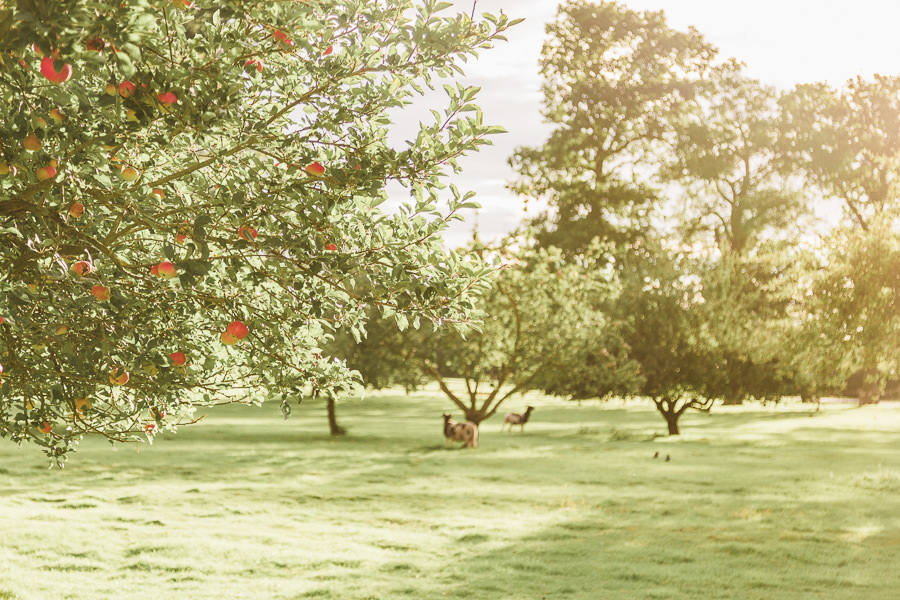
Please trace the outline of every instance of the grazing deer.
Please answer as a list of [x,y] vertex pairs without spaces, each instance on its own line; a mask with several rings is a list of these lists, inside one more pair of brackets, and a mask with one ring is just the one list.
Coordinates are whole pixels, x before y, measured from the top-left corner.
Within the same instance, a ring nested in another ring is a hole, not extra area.
[[450,414],[444,414],[444,433],[447,443],[451,444],[458,441],[464,442],[464,447],[477,448],[478,440],[478,428],[476,424],[471,422],[460,423],[452,421]]
[[506,414],[503,424],[501,427],[501,433],[506,425],[509,424],[509,431],[511,431],[513,425],[520,425],[520,434],[524,429],[524,425],[528,422],[531,412],[535,409],[529,405],[524,413],[517,413],[511,412]]

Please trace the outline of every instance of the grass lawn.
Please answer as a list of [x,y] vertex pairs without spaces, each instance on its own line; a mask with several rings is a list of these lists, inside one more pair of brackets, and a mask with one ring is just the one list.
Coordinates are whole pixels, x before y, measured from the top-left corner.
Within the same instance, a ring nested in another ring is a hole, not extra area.
[[[445,449],[440,415],[451,406],[435,392],[410,396],[377,394],[341,402],[338,416],[351,435],[337,440],[328,438],[323,406],[305,403],[285,422],[274,406],[216,408],[203,422],[148,446],[112,448],[102,440],[86,440],[64,471],[47,469],[48,462],[34,446],[20,449],[0,439],[0,600],[93,599],[417,599],[525,600],[690,599],[898,599],[900,591],[900,406],[825,405],[814,416],[806,405],[736,407],[683,417],[681,438],[658,437],[666,424],[648,405],[622,402],[573,404],[530,396],[536,410],[524,433],[501,434],[499,417],[483,425],[478,450]],[[508,409],[523,409],[527,401],[514,398]]]

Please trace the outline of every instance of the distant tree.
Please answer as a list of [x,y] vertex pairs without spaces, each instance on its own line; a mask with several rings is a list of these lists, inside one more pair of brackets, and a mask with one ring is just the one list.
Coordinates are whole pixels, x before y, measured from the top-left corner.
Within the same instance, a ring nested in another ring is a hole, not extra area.
[[900,249],[900,235],[893,219],[868,218],[864,232],[857,227],[843,227],[833,232],[819,250],[821,258],[816,259],[816,268],[810,271],[805,279],[806,293],[798,299],[805,337],[801,352],[804,368],[821,381],[840,390],[853,374],[863,374],[858,400],[860,405],[877,402],[887,380],[900,370]]
[[[294,2],[221,1],[200,6],[188,1],[14,0],[0,5],[0,436],[18,444],[32,440],[60,463],[82,434],[99,433],[114,441],[150,440],[159,430],[192,421],[195,408],[223,402],[289,399],[307,385],[327,395],[349,384],[354,376],[342,365],[324,358],[319,348],[337,327],[363,331],[367,308],[449,325],[469,323],[474,300],[491,268],[443,248],[440,233],[468,201],[455,193],[444,211],[438,207],[447,172],[500,128],[483,125],[473,89],[450,85],[446,110],[404,144],[388,144],[391,110],[408,105],[416,91],[436,77],[456,77],[463,62],[494,42],[511,23],[504,17],[435,14],[447,5],[405,0]],[[401,182],[413,196],[395,215],[381,211],[387,182]]]
[[842,88],[836,90],[823,83],[800,85],[780,99],[784,116],[784,135],[781,141],[782,150],[790,159],[787,169],[805,174],[809,184],[817,186],[828,196],[839,199],[843,204],[849,221],[863,230],[868,229],[871,220],[896,211],[900,206],[900,76],[878,76],[869,81],[859,78],[850,81]]
[[795,237],[785,235],[807,209],[801,191],[803,183],[785,172],[785,158],[779,150],[782,120],[775,90],[745,76],[739,63],[733,60],[713,69],[706,84],[688,103],[674,123],[674,143],[671,161],[663,171],[663,179],[680,183],[684,194],[682,213],[685,233],[690,237],[699,232],[712,232],[717,247],[722,254],[743,254],[767,238]]
[[859,399],[861,404],[876,400],[894,360],[896,349],[894,334],[895,309],[890,295],[894,287],[892,260],[897,237],[896,218],[900,210],[900,76],[876,76],[869,81],[859,77],[836,90],[825,84],[800,85],[781,99],[787,127],[782,145],[792,161],[791,167],[804,174],[810,184],[819,188],[825,197],[837,198],[842,202],[848,227],[841,227],[826,243],[828,258],[814,279],[816,292],[809,314],[820,335],[827,337],[829,347],[845,350],[838,371],[848,378],[854,371],[863,375]]
[[547,201],[554,211],[542,218],[546,228],[538,237],[542,244],[559,246],[568,252],[583,251],[595,236],[620,244],[634,238],[649,224],[649,214],[658,197],[651,180],[660,163],[654,152],[659,151],[661,140],[672,138],[671,122],[697,92],[717,53],[697,31],[678,32],[669,27],[662,12],[635,12],[618,3],[571,0],[561,5],[556,20],[547,26],[548,38],[542,50],[541,67],[544,78],[544,117],[556,126],[543,146],[518,149],[510,161],[520,176],[510,187],[521,196]]

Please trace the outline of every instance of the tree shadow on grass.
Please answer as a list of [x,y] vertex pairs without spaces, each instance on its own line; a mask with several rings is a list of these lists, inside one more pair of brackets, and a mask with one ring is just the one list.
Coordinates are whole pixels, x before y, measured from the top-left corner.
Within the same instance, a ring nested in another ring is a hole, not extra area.
[[885,557],[885,538],[850,548],[835,538],[798,531],[793,536],[785,535],[790,531],[764,532],[737,527],[733,530],[709,528],[681,514],[657,515],[658,526],[646,523],[646,514],[630,521],[627,513],[614,518],[601,514],[594,518],[566,521],[497,547],[485,537],[458,540],[463,546],[482,545],[487,550],[448,564],[440,573],[434,574],[446,589],[441,598],[492,600],[508,599],[525,600],[631,600],[635,599],[706,600],[745,598],[790,599],[804,597],[890,598],[900,582],[895,573],[887,574],[875,565],[856,567],[850,557],[875,553],[892,565],[900,556],[896,547]]

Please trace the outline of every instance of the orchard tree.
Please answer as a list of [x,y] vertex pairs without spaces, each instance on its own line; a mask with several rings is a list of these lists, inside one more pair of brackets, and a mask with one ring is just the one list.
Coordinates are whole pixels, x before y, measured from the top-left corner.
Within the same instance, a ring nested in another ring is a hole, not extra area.
[[680,417],[690,409],[708,411],[718,398],[713,393],[715,379],[718,375],[711,350],[712,342],[704,328],[697,304],[701,296],[699,282],[689,256],[672,250],[659,241],[648,236],[630,247],[620,260],[621,293],[618,297],[613,315],[623,323],[623,336],[629,345],[630,356],[638,364],[641,384],[631,396],[649,398],[665,420],[669,435],[678,435]]
[[546,202],[554,209],[539,240],[578,253],[596,236],[622,244],[637,236],[649,222],[649,213],[658,198],[651,176],[661,164],[656,155],[663,140],[671,141],[671,122],[697,93],[717,51],[693,28],[684,33],[670,29],[662,12],[635,12],[618,3],[571,0],[561,5],[556,20],[549,24],[540,62],[544,78],[544,117],[556,127],[542,147],[520,148],[510,160],[520,177],[511,187],[517,194]]
[[[469,201],[442,183],[461,155],[475,149],[501,128],[484,125],[471,88],[449,85],[446,109],[400,148],[387,142],[391,116],[436,76],[451,78],[461,73],[459,64],[493,43],[511,23],[504,17],[440,16],[441,6],[431,0],[331,0],[300,2],[121,0],[15,0],[0,7],[0,362],[0,435],[17,444],[34,441],[60,464],[84,433],[98,433],[114,441],[150,439],[158,432],[192,420],[196,406],[271,398],[285,402],[305,389],[328,395],[351,384],[352,375],[343,364],[325,358],[319,349],[337,327],[361,333],[369,306],[405,318],[464,327],[491,270],[477,258],[443,250],[439,234]],[[392,215],[379,210],[390,180],[409,187],[412,199]]]

